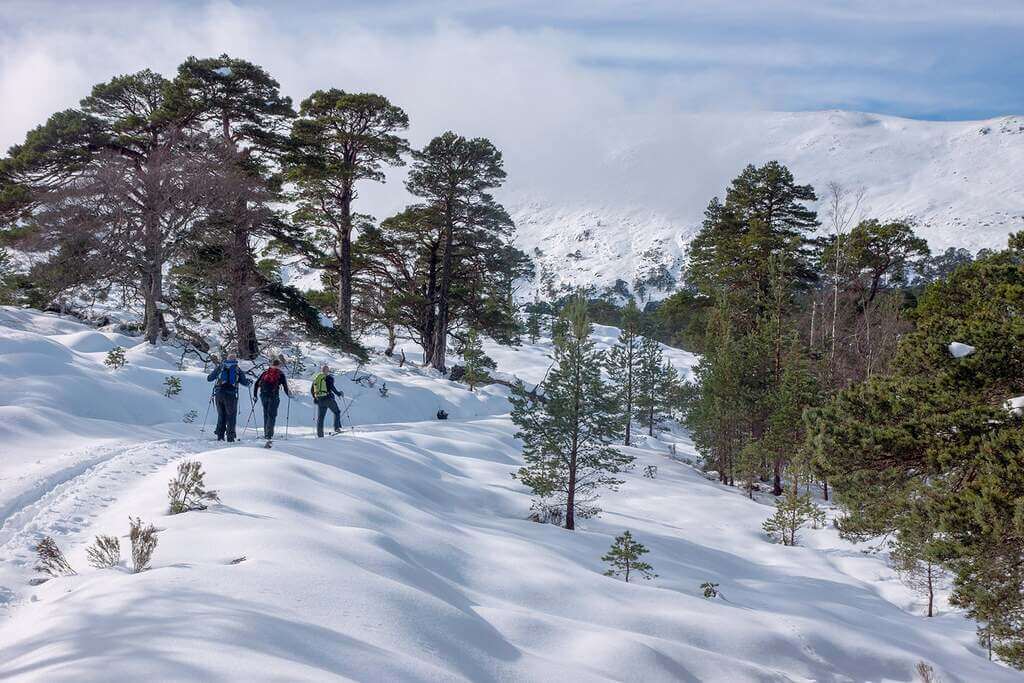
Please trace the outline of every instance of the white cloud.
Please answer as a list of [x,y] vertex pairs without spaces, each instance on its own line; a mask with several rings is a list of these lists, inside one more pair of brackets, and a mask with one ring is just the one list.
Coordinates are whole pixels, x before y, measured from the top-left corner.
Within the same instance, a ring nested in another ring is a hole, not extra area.
[[[588,0],[505,2],[341,2],[299,10],[277,3],[184,0],[178,3],[7,3],[0,25],[0,143],[5,149],[56,110],[74,105],[94,83],[148,67],[170,76],[185,56],[227,53],[262,64],[297,102],[315,88],[333,87],[380,92],[408,111],[413,125],[409,136],[415,145],[444,130],[489,137],[505,152],[512,180],[521,186],[555,187],[567,194],[613,193],[639,162],[618,156],[632,143],[662,137],[672,145],[647,147],[646,166],[672,170],[643,191],[653,197],[691,192],[708,196],[707,177],[729,177],[711,164],[739,164],[741,151],[707,153],[710,139],[721,139],[722,127],[677,118],[679,110],[799,109],[870,101],[933,111],[956,106],[962,96],[956,88],[939,87],[921,76],[936,66],[936,52],[925,43],[900,41],[899,30],[947,41],[961,27],[1015,26],[1024,22],[1024,7],[1014,1],[837,0],[815,3],[781,0],[756,3],[715,0],[618,2]],[[381,214],[404,201],[399,175],[385,187],[366,187],[360,209]],[[600,179],[590,173],[597,167],[605,169]]]

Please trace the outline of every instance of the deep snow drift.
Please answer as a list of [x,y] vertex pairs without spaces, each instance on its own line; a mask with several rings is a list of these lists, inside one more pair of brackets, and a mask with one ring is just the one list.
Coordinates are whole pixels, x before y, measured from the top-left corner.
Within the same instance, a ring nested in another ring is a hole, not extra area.
[[[521,462],[502,386],[474,393],[425,371],[380,360],[367,368],[378,378],[376,388],[350,382],[352,363],[338,385],[356,400],[343,436],[312,439],[307,378],[295,378],[289,437],[267,451],[252,439],[224,447],[198,432],[209,391],[200,367],[176,370],[177,352],[134,345],[135,341],[48,315],[0,308],[0,371],[6,379],[0,406],[0,679],[51,681],[118,680],[351,680],[910,681],[917,661],[931,663],[944,681],[1019,681],[1019,674],[989,662],[974,641],[973,626],[941,601],[937,618],[921,618],[921,606],[879,558],[838,539],[833,530],[805,530],[803,548],[769,544],[759,528],[771,509],[707,479],[668,453],[671,442],[685,458],[693,449],[681,432],[639,444],[637,466],[619,492],[602,496],[603,515],[573,532],[526,521],[530,497],[509,475]],[[124,557],[129,514],[153,523],[161,530],[152,569],[134,576],[124,568],[93,570],[85,561],[85,547],[97,533],[119,535]],[[167,483],[182,458],[200,459],[222,502],[205,511],[167,516]],[[625,528],[649,548],[657,579],[629,584],[602,575],[601,555]],[[31,586],[32,546],[43,534],[54,536],[80,574]],[[488,348],[503,371],[537,382],[549,366],[547,342],[514,349]],[[127,367],[113,372],[101,362],[113,344],[130,346]],[[181,376],[184,392],[173,399],[162,395],[163,377]],[[723,597],[705,600],[698,585],[719,582]],[[688,353],[670,354],[681,370],[693,362]],[[614,339],[614,328],[597,328],[602,344]],[[452,415],[446,423],[432,419],[439,406]],[[641,475],[646,464],[659,467],[655,480]],[[181,422],[190,408],[200,411],[195,424]]]

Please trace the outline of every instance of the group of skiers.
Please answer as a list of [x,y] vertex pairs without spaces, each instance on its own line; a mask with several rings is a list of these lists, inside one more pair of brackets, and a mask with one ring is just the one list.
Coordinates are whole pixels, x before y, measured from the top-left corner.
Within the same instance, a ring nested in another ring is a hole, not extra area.
[[[250,379],[239,367],[236,353],[231,353],[223,361],[213,357],[215,366],[206,379],[214,384],[211,400],[217,409],[217,421],[215,434],[218,441],[234,442],[237,437],[236,428],[239,393],[239,385],[249,387]],[[253,386],[252,403],[253,411],[258,400],[261,404],[263,413],[263,426],[267,449],[271,447],[280,403],[280,394],[282,390],[290,401],[292,396],[280,358],[274,358],[267,369],[260,374]],[[334,376],[329,366],[324,364],[313,378],[311,392],[316,408],[316,428],[318,437],[324,437],[324,422],[328,410],[333,414],[333,432],[339,434],[341,430],[341,411],[335,397],[344,398],[344,392],[337,389]]]

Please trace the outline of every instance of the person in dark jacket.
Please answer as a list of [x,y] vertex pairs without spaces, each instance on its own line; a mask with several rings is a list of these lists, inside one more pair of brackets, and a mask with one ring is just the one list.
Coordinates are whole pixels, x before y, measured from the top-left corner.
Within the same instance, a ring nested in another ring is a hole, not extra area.
[[273,438],[277,415],[280,402],[280,393],[281,389],[290,399],[290,391],[287,384],[287,379],[281,367],[281,360],[276,358],[271,361],[271,365],[256,380],[253,391],[254,399],[259,399],[262,405],[264,421],[264,435],[269,445]]
[[324,435],[323,429],[326,413],[329,409],[333,413],[334,425],[334,433],[340,433],[341,427],[340,410],[335,397],[344,397],[344,393],[336,389],[334,377],[330,370],[329,366],[325,364],[321,368],[321,372],[314,377],[311,390],[317,409],[317,437],[321,439]]
[[224,440],[226,436],[228,442],[234,442],[236,438],[236,431],[238,392],[238,384],[249,386],[250,382],[238,365],[237,356],[233,354],[229,354],[226,360],[218,364],[208,376],[208,381],[215,382],[214,397],[218,417],[215,433],[218,441]]

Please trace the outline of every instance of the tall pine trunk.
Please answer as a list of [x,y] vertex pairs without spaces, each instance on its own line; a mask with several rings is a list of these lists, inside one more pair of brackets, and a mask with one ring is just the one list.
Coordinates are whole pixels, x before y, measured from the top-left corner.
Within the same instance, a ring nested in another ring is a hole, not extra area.
[[340,226],[337,237],[340,243],[340,266],[337,311],[339,325],[345,333],[351,336],[352,330],[352,224],[351,210],[352,192],[351,187],[344,187],[340,203],[341,207]]
[[442,373],[446,372],[446,359],[447,338],[449,319],[449,303],[453,258],[453,237],[454,227],[449,219],[446,227],[444,249],[441,266],[441,280],[438,295],[437,314],[432,361],[432,367]]
[[[156,345],[163,325],[162,313],[160,309],[160,302],[162,298],[162,272],[163,260],[161,250],[161,238],[158,214],[148,201],[144,208],[143,243],[143,251],[144,265],[141,284],[144,301],[144,325],[146,342]],[[146,183],[147,190],[154,191],[150,186],[150,175]]]
[[633,348],[634,344],[633,338],[630,338],[627,354],[626,400],[625,411],[625,427],[624,446],[631,446],[631,428],[633,404],[633,374],[634,352]]
[[581,394],[582,380],[580,363],[581,359],[577,355],[574,359],[574,398],[573,429],[570,454],[567,491],[567,504],[565,529],[570,530],[575,530],[575,498],[577,482],[577,474],[579,443],[579,438],[581,429],[580,418],[582,398]]
[[235,222],[232,231],[232,239],[228,256],[229,262],[229,281],[230,301],[236,324],[237,353],[240,359],[252,360],[259,354],[259,347],[254,317],[253,302],[253,289],[251,285],[251,269],[249,259],[248,231],[243,223]]
[[427,305],[424,309],[425,320],[423,321],[422,344],[424,355],[423,364],[427,365],[432,362],[434,345],[434,332],[436,324],[437,269],[438,265],[438,254],[439,244],[435,243],[432,247],[429,255],[426,296]]

